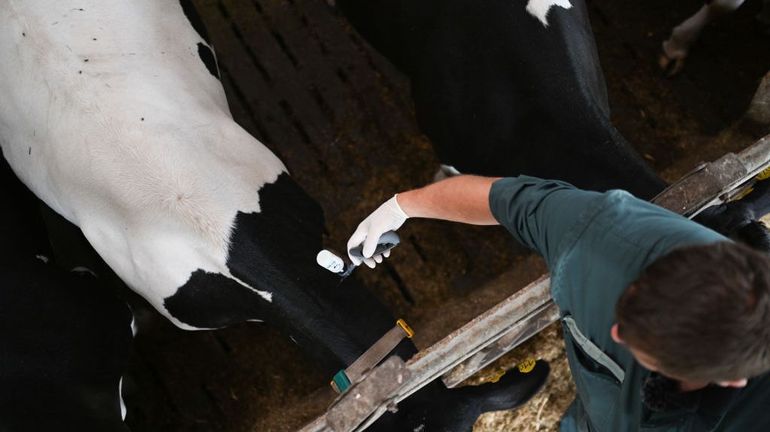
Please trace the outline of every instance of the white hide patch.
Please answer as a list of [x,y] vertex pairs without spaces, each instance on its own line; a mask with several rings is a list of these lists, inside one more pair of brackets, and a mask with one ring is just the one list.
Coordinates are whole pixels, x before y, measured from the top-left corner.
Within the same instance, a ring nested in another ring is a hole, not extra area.
[[163,303],[198,270],[230,277],[270,302],[273,294],[260,291],[233,277],[228,270],[229,237],[237,214],[260,212],[258,191],[287,170],[279,159],[232,120],[221,83],[213,78],[196,53],[200,35],[192,28],[178,1],[138,0],[81,0],[75,10],[70,2],[54,0],[0,0],[0,143],[3,155],[25,184],[52,209],[80,227],[89,242],[121,279],[179,327],[192,329],[170,316]]
[[567,9],[571,9],[572,6],[569,0],[529,0],[527,4],[526,9],[529,13],[541,21],[544,26],[548,27],[547,16],[552,6],[558,6]]

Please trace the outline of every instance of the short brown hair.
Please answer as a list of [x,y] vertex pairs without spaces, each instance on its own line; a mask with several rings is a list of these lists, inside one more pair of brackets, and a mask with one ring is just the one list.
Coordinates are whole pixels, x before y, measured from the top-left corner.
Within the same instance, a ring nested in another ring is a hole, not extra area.
[[740,244],[726,241],[707,245],[679,248],[658,259],[623,293],[616,306],[616,317],[620,336],[632,347],[640,350],[656,359],[661,370],[682,379],[697,381],[726,381],[753,377],[770,369],[770,257]]

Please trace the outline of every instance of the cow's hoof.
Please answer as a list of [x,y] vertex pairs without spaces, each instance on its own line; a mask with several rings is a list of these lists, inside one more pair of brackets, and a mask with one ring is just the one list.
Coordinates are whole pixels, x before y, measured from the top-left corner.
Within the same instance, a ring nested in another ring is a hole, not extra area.
[[661,69],[666,77],[673,77],[680,73],[684,66],[685,62],[685,57],[673,58],[669,57],[664,51],[660,56],[658,60],[658,64]]
[[686,57],[687,57],[689,44],[683,44],[672,37],[671,39],[667,40],[662,43],[662,51],[658,61],[658,65],[667,77],[672,77],[680,73],[684,66]]

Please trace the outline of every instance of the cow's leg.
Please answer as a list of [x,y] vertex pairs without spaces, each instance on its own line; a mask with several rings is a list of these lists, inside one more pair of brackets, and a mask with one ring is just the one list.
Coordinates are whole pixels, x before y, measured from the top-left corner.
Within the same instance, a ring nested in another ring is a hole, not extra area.
[[685,60],[693,43],[697,40],[705,26],[719,17],[735,10],[742,5],[745,0],[712,0],[706,4],[693,15],[674,28],[669,39],[663,42],[662,46],[663,50],[659,60],[660,67],[665,70],[670,77],[680,72],[684,65]]

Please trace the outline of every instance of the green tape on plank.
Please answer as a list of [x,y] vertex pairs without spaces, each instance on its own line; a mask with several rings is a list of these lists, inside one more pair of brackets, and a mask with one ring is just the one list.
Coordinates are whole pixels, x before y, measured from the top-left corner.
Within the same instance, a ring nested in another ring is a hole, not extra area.
[[335,391],[340,394],[345,392],[351,385],[350,381],[344,370],[340,370],[333,378],[330,384]]

